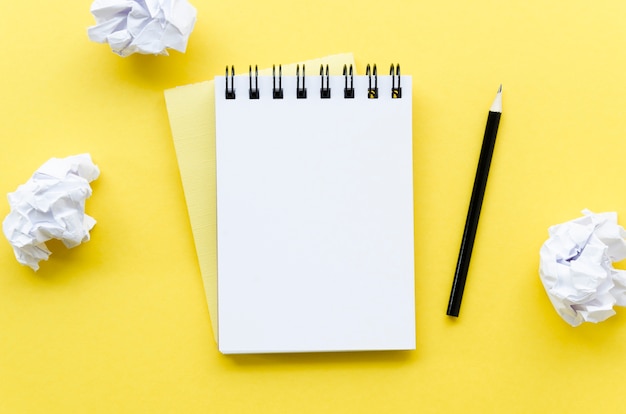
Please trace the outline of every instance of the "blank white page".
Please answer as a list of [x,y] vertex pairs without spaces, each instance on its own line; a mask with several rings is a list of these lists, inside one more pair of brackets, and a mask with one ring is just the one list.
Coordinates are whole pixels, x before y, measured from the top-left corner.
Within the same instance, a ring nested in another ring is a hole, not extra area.
[[307,99],[296,99],[296,77],[282,77],[283,99],[272,99],[272,77],[258,77],[260,100],[248,99],[249,78],[247,74],[234,77],[236,99],[225,99],[225,77],[215,77],[216,121],[218,286],[218,342],[221,353],[253,353],[415,349],[415,337],[411,77],[401,77],[402,99],[391,99],[391,76],[378,76],[379,99],[367,99],[368,76],[354,76],[355,99],[343,98],[344,76],[330,76],[331,99],[320,99],[320,76],[306,76]]

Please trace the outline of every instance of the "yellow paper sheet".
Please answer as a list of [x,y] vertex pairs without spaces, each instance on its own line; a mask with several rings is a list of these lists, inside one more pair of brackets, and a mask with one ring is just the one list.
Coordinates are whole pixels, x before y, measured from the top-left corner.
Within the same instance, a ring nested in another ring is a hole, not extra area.
[[[216,215],[215,150],[215,119],[214,82],[211,80],[166,90],[165,94],[166,104],[191,226],[204,287],[215,340],[218,340],[217,317],[217,260]],[[331,75],[341,74],[345,64],[354,66],[354,59],[352,53],[345,53],[302,62],[309,68],[309,74],[316,74],[320,64],[328,64]],[[295,75],[296,63],[282,66],[283,76]],[[259,71],[261,75],[271,74],[272,68]]]

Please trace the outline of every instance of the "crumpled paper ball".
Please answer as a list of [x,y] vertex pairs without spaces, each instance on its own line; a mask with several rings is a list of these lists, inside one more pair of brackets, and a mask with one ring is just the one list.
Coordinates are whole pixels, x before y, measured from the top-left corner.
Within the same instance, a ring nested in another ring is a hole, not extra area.
[[89,232],[97,222],[85,213],[85,200],[93,194],[89,183],[99,177],[99,169],[93,163],[89,154],[80,154],[60,159],[54,157],[42,165],[25,184],[19,186],[15,192],[7,194],[11,210],[3,222],[3,232],[13,248],[17,261],[35,270],[39,269],[39,261],[48,259],[51,253],[46,246],[45,242],[52,239],[60,239],[68,249],[90,240]]
[[134,53],[161,55],[169,55],[166,49],[170,48],[185,53],[189,36],[193,30],[196,19],[196,9],[185,0],[95,0],[90,9],[96,20],[96,25],[88,28],[88,37],[95,42],[109,44],[113,52],[123,57],[129,56]]
[[584,322],[601,322],[615,314],[613,305],[626,306],[626,271],[614,268],[611,263],[626,259],[626,232],[623,227],[617,224],[617,214],[613,212],[595,214],[588,210],[583,210],[584,216],[549,228],[549,238],[542,246],[540,252],[540,276],[546,291],[556,311],[570,325],[577,326]]

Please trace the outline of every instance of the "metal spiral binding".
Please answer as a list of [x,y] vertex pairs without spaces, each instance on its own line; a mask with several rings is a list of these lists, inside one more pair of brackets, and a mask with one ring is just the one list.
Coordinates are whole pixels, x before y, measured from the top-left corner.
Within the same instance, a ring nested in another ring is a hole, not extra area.
[[[344,94],[344,98],[349,99],[353,99],[354,97],[353,73],[353,67],[351,64],[349,67],[349,72],[346,64],[343,68],[343,73],[345,80]],[[348,76],[350,79],[350,87],[348,87]]]
[[235,99],[236,95],[235,96],[234,79],[235,73],[234,66],[231,66],[230,87],[229,89],[229,75],[228,66],[226,66],[226,79],[225,98],[228,99]]
[[255,74],[254,78],[255,80],[254,87],[253,89],[253,84],[252,79],[253,81],[252,72],[252,68],[250,65],[249,70],[249,80],[250,84],[249,93],[249,99],[259,99],[260,95],[258,87],[258,67],[259,66],[255,65]]
[[[320,65],[321,86],[320,91],[320,98],[325,99],[330,99],[331,97],[331,91],[329,83],[329,67],[327,64],[325,70],[325,76],[324,73],[324,66]],[[324,82],[324,79],[326,79],[326,82]],[[323,85],[326,84],[326,86]]]
[[[368,78],[367,99],[378,99],[378,83],[377,66],[368,64],[366,68],[366,75]],[[343,65],[344,87],[344,99],[354,99],[355,95],[353,65]],[[391,99],[402,99],[401,77],[399,64],[391,64],[390,71],[390,75],[392,79],[391,92]],[[329,69],[329,65],[320,65],[320,74],[321,80],[320,99],[331,99],[331,93]],[[302,76],[300,76],[300,65],[296,65],[296,99],[307,99],[307,90],[305,84],[306,79],[305,72],[305,64],[302,65]],[[225,99],[236,99],[234,82],[235,72],[234,66],[230,67],[226,66],[225,87]],[[253,76],[252,67],[250,64],[249,69],[249,99],[260,99],[260,91],[258,85],[258,66],[255,65]],[[276,65],[273,65],[273,99],[283,99],[284,94],[282,86],[282,65],[278,65],[278,77],[276,73]]]
[[297,99],[306,99],[307,97],[307,91],[305,85],[305,66],[303,63],[302,68],[302,87],[300,87],[300,67],[299,63],[296,67],[297,88],[297,92],[296,93]]
[[278,86],[278,90],[276,87],[276,80],[275,65],[273,65],[273,98],[276,99],[283,99],[282,78],[282,65],[279,65]]
[[[368,95],[368,99],[376,99],[378,98],[377,75],[377,68],[375,63],[373,66],[373,70],[371,70],[369,63],[366,68],[366,76],[368,76],[369,80]],[[374,86],[372,89],[372,74],[374,78]]]
[[[397,99],[402,97],[402,89],[400,85],[400,78],[401,80],[400,71],[400,65],[398,64],[397,63],[394,74],[394,65],[392,64],[391,63],[390,74],[392,78],[392,84],[391,95],[392,99]],[[395,82],[396,78],[397,75],[397,88]]]

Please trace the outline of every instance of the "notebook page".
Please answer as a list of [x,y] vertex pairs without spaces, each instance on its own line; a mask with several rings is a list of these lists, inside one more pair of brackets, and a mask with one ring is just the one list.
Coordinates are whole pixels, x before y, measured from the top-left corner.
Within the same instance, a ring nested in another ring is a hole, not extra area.
[[411,77],[402,77],[403,99],[391,99],[391,76],[378,76],[379,99],[367,99],[368,76],[354,77],[355,99],[343,98],[344,76],[330,77],[331,99],[319,99],[320,76],[306,77],[308,99],[295,99],[296,77],[283,77],[284,100],[272,99],[272,77],[259,77],[260,100],[248,100],[249,76],[235,76],[236,100],[224,99],[225,77],[216,77],[216,125],[219,349],[225,353],[289,352],[397,349],[413,349],[415,345],[412,164]]

